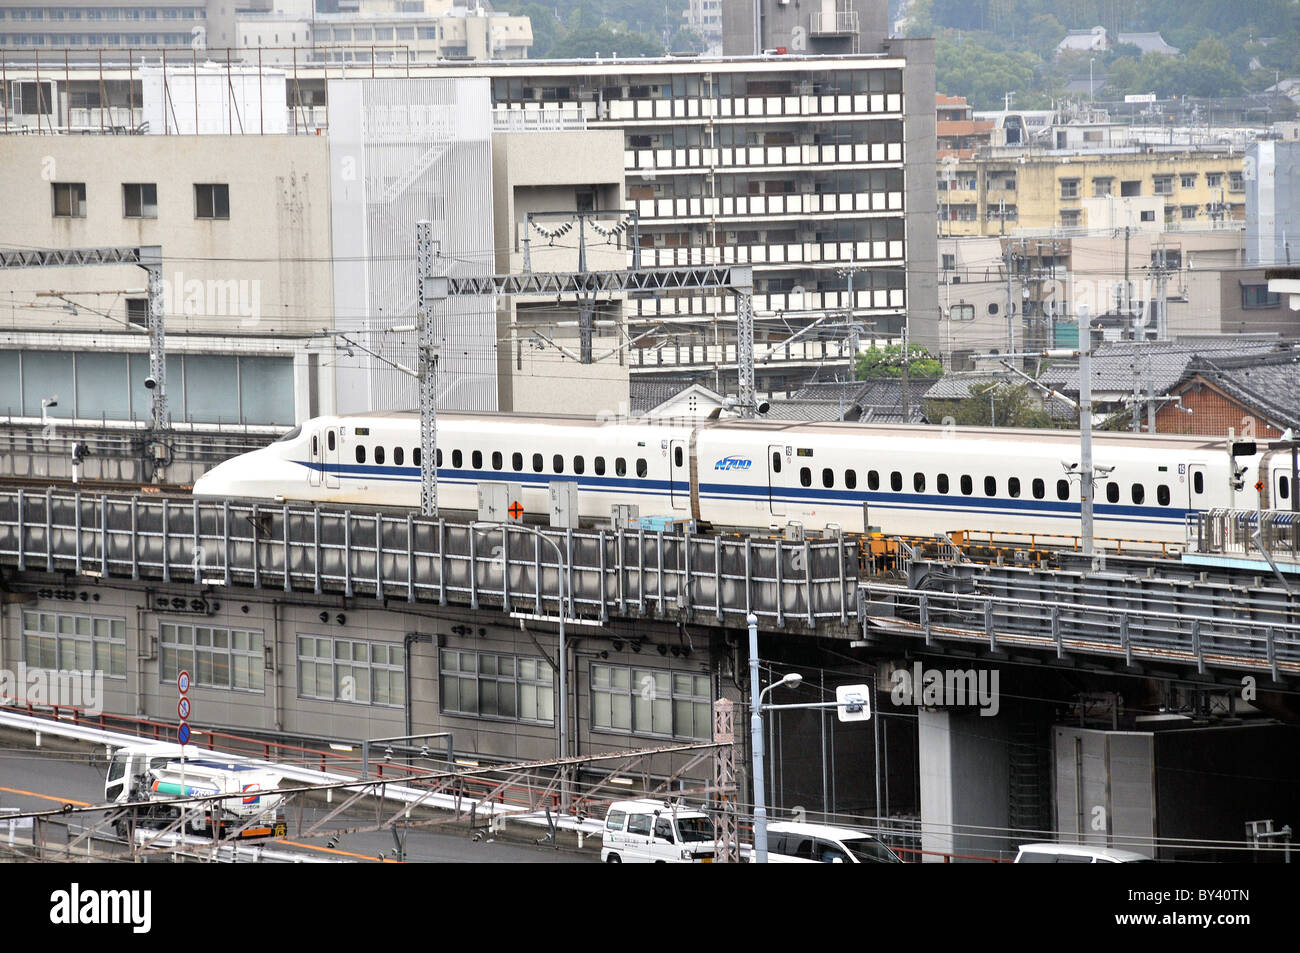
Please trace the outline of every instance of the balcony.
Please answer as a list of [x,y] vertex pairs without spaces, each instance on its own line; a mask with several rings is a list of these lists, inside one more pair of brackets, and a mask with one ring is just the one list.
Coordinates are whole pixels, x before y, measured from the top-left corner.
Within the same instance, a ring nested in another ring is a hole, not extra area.
[[837,11],[830,14],[818,12],[812,14],[811,23],[811,36],[818,37],[856,36],[859,32],[857,11]]
[[903,263],[903,240],[871,240],[855,242],[807,242],[803,243],[649,248],[641,248],[641,263],[643,267],[684,267],[727,264],[751,264],[768,268],[786,265],[821,266],[844,264],[851,262]]
[[644,221],[652,219],[711,218],[719,216],[743,218],[786,215],[799,216],[903,211],[903,193],[899,191],[863,193],[783,194],[740,196],[673,198],[632,200],[627,207],[635,209]]

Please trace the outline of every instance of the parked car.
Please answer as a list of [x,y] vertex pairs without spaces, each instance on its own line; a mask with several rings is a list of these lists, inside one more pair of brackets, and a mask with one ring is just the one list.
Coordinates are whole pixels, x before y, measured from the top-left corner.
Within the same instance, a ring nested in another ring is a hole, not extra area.
[[601,855],[602,862],[613,863],[712,863],[716,853],[715,836],[713,822],[704,812],[666,801],[641,799],[615,802],[609,808],[606,816]]
[[1020,846],[1014,863],[1099,863],[1154,862],[1151,857],[1131,851],[1092,845],[1049,843],[1033,843]]
[[775,863],[817,862],[822,863],[902,863],[901,859],[886,845],[873,835],[851,829],[807,823],[778,821],[768,824],[768,861]]

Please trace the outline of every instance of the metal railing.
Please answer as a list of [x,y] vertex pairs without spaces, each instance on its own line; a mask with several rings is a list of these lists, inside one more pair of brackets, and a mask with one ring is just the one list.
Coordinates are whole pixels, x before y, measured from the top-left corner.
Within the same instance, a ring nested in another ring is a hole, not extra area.
[[1259,510],[1213,509],[1205,512],[1189,514],[1186,525],[1188,549],[1194,553],[1208,555],[1238,555],[1255,558],[1279,558],[1293,563],[1300,552],[1300,514],[1289,510]]
[[443,519],[424,519],[413,513],[289,504],[194,500],[0,489],[0,563],[21,571],[69,572],[84,576],[299,592],[494,608],[546,621],[559,614],[603,623],[610,617],[711,618],[719,624],[739,624],[750,611],[780,629],[847,623],[857,602],[856,550],[840,537],[795,540],[625,530],[542,530],[566,555],[560,564],[533,532],[507,532],[504,547],[499,534]]
[[1146,662],[1192,666],[1202,675],[1210,669],[1269,672],[1274,680],[1300,674],[1300,626],[1290,605],[1204,597],[1179,600],[1170,592],[1091,592],[1078,583],[1035,589],[1025,577],[1009,593],[924,591],[864,582],[858,586],[865,637],[885,633],[923,639],[927,647],[939,643],[983,644],[989,651],[1036,650],[1064,658],[1076,654],[1108,657],[1131,664]]

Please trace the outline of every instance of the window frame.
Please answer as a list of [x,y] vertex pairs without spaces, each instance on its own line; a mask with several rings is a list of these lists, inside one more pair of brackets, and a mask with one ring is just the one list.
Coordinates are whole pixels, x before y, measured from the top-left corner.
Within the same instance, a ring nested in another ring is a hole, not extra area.
[[[158,216],[157,183],[123,183],[123,217],[129,219],[156,220]],[[136,211],[132,213],[131,206],[132,202],[130,189],[138,190],[135,197]],[[152,190],[152,201],[145,202],[145,189]]]
[[228,183],[194,183],[195,220],[204,220],[221,221],[230,219],[230,196]]
[[[87,188],[85,182],[51,182],[52,218],[86,218],[88,205]],[[65,199],[64,204],[65,211],[60,211],[60,196]]]

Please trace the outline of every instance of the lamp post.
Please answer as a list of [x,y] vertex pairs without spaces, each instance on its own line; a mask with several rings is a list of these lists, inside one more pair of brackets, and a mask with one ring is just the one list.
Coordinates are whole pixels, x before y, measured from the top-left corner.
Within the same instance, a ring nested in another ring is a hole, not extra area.
[[1090,72],[1089,81],[1090,103],[1090,107],[1094,102],[1093,64],[1096,58],[1090,58]]
[[781,680],[760,691],[759,687],[758,622],[757,616],[751,613],[746,618],[749,636],[749,663],[750,675],[752,767],[754,796],[754,863],[767,863],[768,857],[767,842],[767,818],[764,782],[764,759],[762,721],[763,696],[780,685],[798,685],[802,680],[802,675],[790,672]]
[[[567,650],[565,620],[568,597],[563,553],[558,543],[534,527],[523,525],[477,521],[470,524],[472,529],[501,529],[503,536],[503,573],[508,572],[508,535],[511,530],[526,532],[548,543],[554,548],[557,558],[556,566],[560,589],[558,652],[559,686],[558,727],[558,759],[562,760],[568,756],[566,709],[567,687],[566,673],[567,667]],[[561,780],[561,809],[567,810],[567,789],[564,766],[560,766]],[[537,585],[540,592],[541,574],[539,566]]]

